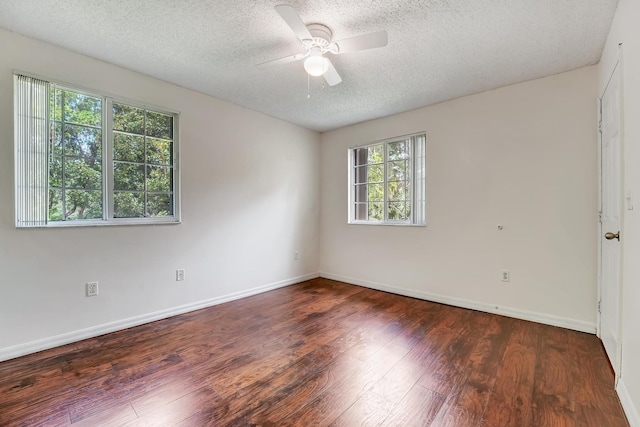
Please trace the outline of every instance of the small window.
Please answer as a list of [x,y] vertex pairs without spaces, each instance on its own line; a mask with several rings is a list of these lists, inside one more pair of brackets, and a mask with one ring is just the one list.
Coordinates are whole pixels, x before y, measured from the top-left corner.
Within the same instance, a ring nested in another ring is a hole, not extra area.
[[129,224],[172,222],[179,222],[177,151],[176,134],[178,115],[144,107],[26,76],[15,75],[15,113],[16,227],[27,227],[74,225]]
[[401,225],[424,225],[426,220],[425,215],[425,184],[426,176],[425,153],[425,134],[420,134],[397,138],[349,149],[350,182],[349,223]]

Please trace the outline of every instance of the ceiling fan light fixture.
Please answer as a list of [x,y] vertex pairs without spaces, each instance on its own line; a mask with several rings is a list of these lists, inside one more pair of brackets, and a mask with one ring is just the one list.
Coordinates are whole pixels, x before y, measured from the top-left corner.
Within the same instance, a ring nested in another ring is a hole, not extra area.
[[304,67],[308,74],[312,76],[321,76],[326,73],[329,67],[329,60],[323,56],[319,48],[312,48],[308,57],[304,62]]

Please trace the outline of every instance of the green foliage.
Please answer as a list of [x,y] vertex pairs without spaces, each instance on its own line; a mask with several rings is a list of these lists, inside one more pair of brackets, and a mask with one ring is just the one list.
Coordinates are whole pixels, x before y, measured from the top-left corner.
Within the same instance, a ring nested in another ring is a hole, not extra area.
[[122,192],[115,192],[114,197],[114,217],[119,218],[127,218],[144,217],[144,193]]
[[[49,164],[49,217],[50,221],[103,218],[103,170],[102,99],[66,90],[55,88],[50,95],[50,114],[51,130]],[[126,105],[113,103],[114,201],[114,217],[125,218],[172,215],[173,195],[173,116]]]
[[102,99],[66,90],[62,95],[63,121],[67,123],[71,123],[97,127],[101,127],[102,123]]
[[144,137],[135,135],[126,134],[114,131],[114,160],[119,161],[125,161],[139,163],[143,163],[145,158],[144,143]]
[[144,173],[144,165],[118,162],[114,162],[114,190],[144,191],[145,180]]

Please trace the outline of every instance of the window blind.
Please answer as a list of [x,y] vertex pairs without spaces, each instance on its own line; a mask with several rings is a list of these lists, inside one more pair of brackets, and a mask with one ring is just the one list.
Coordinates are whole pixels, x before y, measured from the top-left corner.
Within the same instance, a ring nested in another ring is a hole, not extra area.
[[24,227],[45,226],[47,222],[48,154],[49,138],[49,83],[35,78],[19,75],[14,75],[14,151],[16,190],[15,197],[16,219],[16,227]]

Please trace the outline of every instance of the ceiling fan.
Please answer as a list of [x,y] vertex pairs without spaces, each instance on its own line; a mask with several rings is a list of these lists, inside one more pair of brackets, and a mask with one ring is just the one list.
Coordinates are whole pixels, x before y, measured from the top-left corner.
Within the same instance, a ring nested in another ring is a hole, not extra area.
[[323,76],[329,86],[335,86],[343,81],[328,57],[324,55],[330,53],[334,55],[387,46],[388,42],[387,32],[383,30],[332,42],[332,32],[327,26],[316,23],[305,25],[296,10],[291,5],[276,5],[275,9],[299,39],[305,52],[261,63],[257,66],[284,64],[305,59],[304,67],[308,74],[314,76]]

